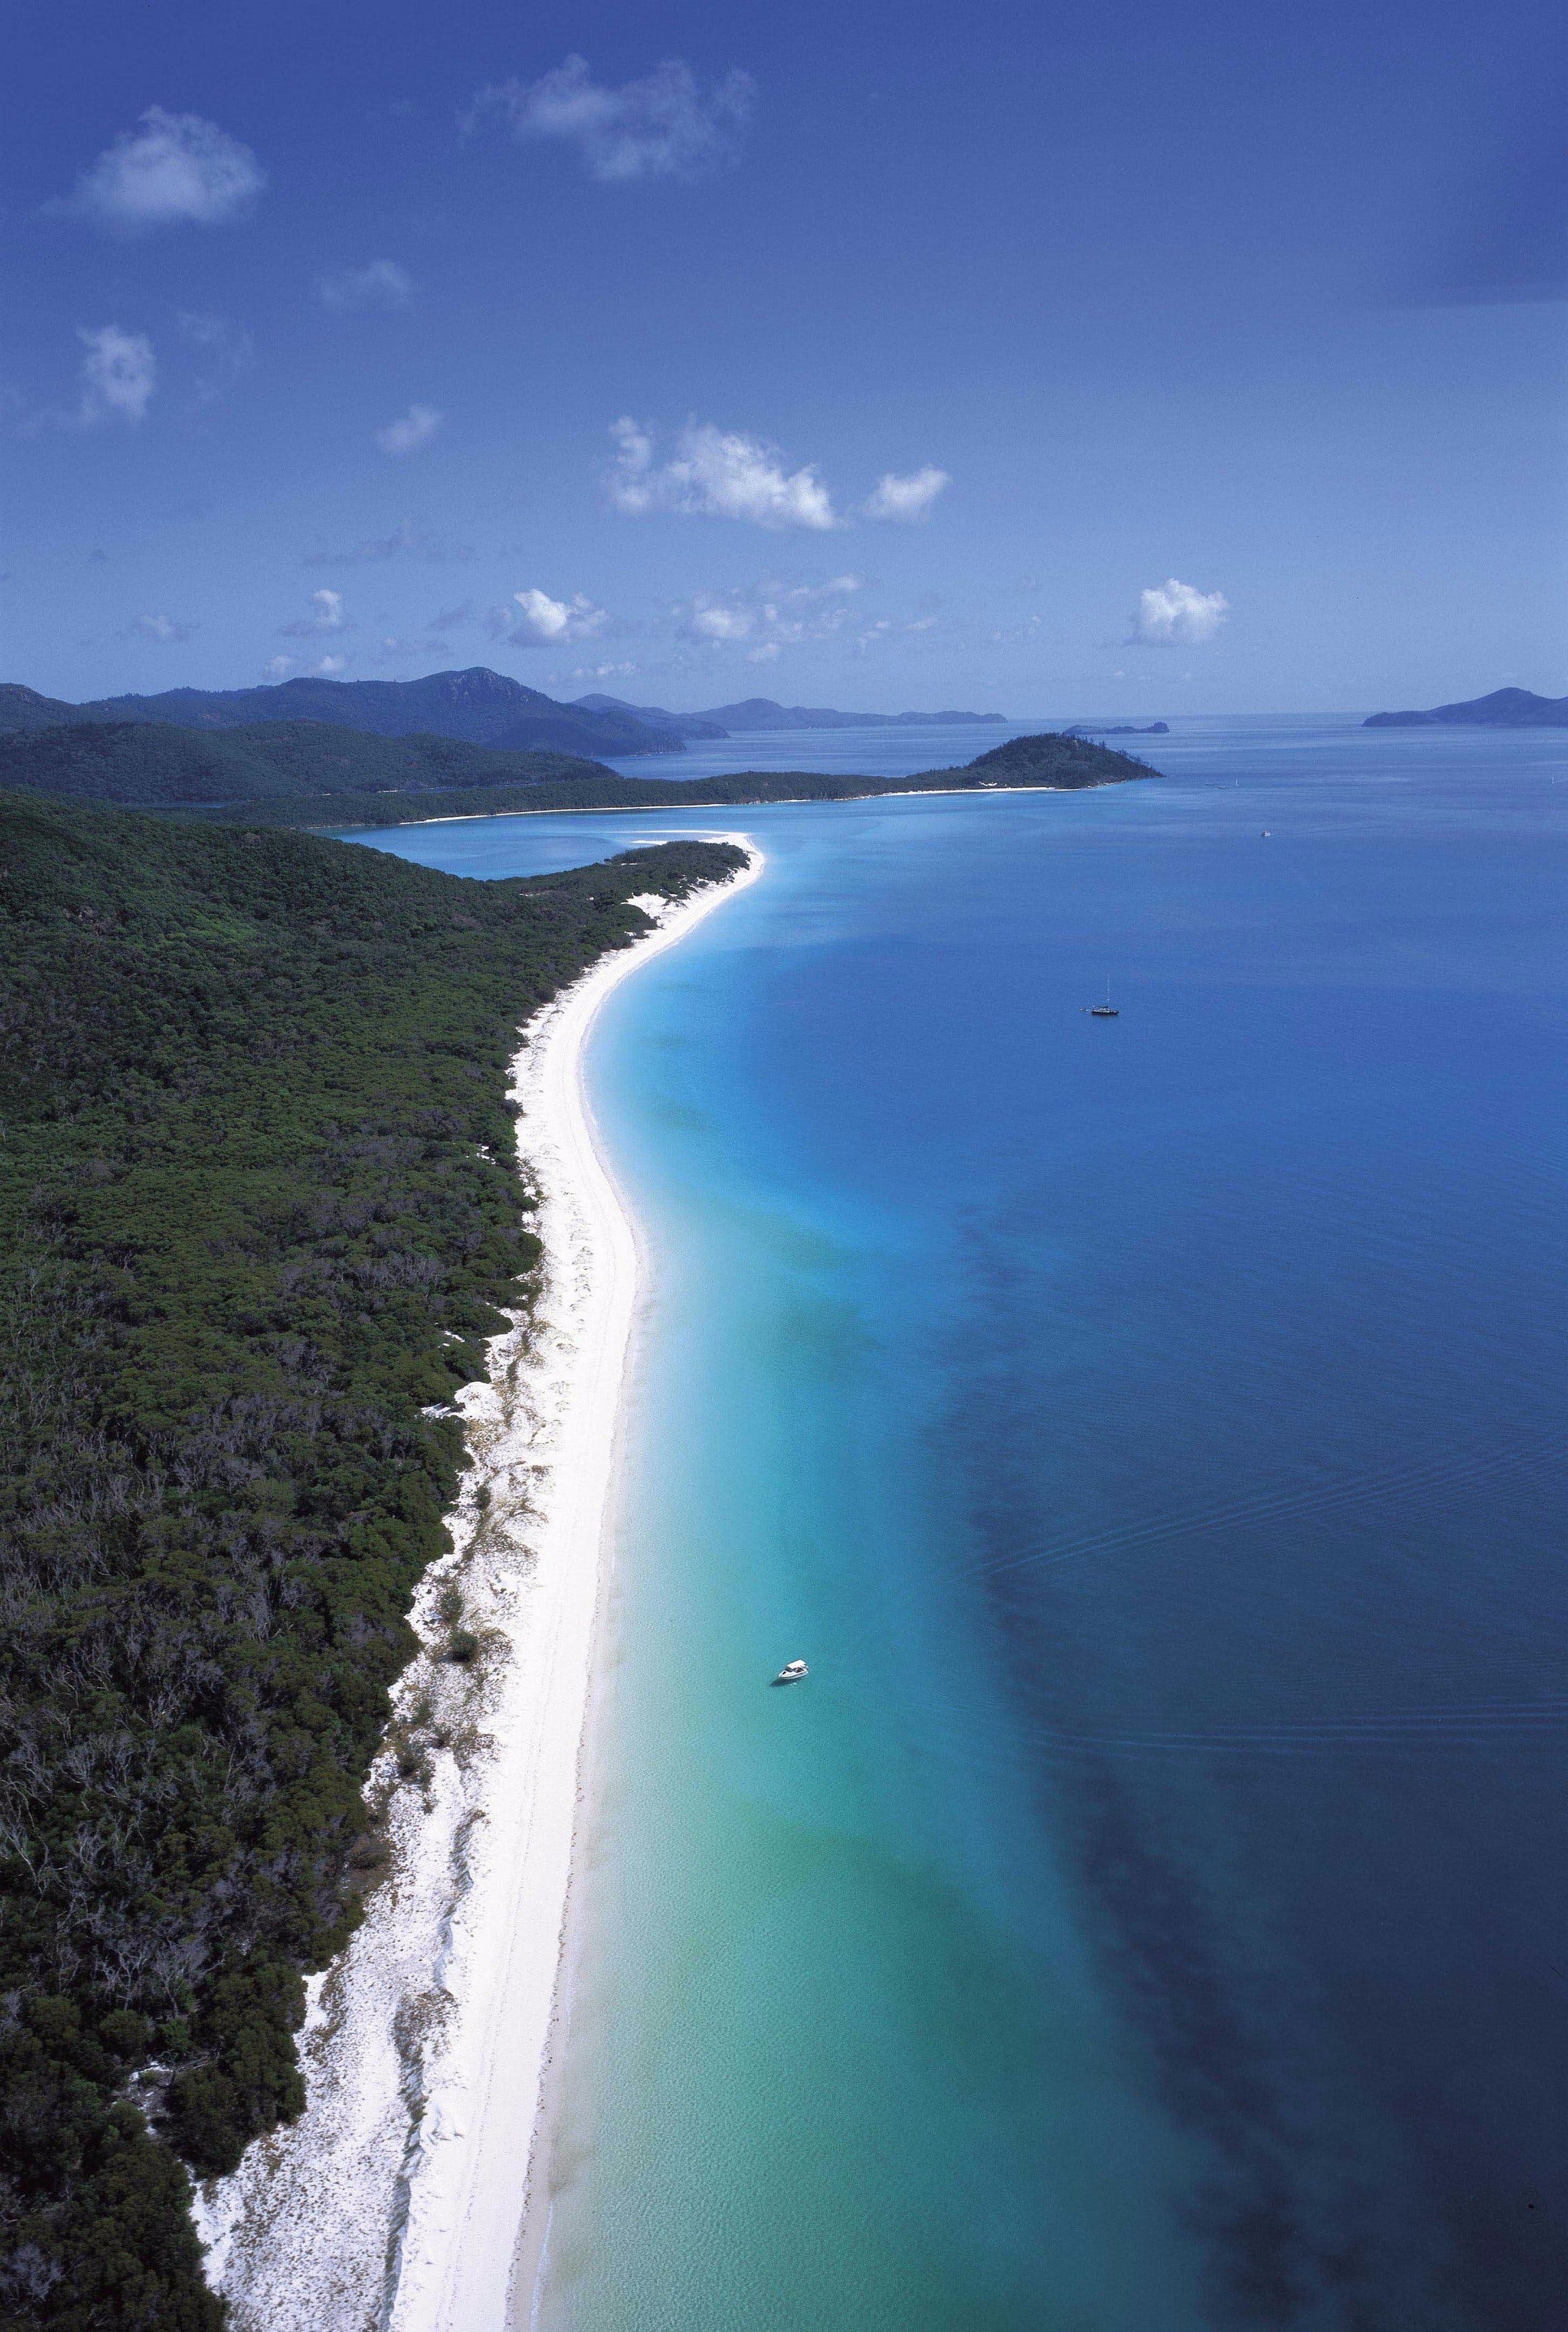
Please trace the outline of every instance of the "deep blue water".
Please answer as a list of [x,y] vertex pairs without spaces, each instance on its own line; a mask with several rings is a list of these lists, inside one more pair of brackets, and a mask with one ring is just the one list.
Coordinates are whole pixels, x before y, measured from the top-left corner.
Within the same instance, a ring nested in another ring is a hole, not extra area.
[[[1345,723],[1193,723],[1143,746],[1166,776],[1108,791],[632,818],[490,820],[376,837],[422,861],[492,875],[575,862],[649,834],[746,825],[770,855],[766,877],[617,993],[591,1064],[606,1139],[649,1239],[653,1279],[631,1421],[609,1693],[544,2324],[587,2332],[741,2326],[1157,2332],[1250,2324],[1334,2332],[1549,2332],[1568,2313],[1568,1579],[1563,1562],[1567,736],[1360,731]],[[759,1680],[801,1652],[811,1684],[771,1696]],[[1110,975],[1121,1018],[1085,1016]]]

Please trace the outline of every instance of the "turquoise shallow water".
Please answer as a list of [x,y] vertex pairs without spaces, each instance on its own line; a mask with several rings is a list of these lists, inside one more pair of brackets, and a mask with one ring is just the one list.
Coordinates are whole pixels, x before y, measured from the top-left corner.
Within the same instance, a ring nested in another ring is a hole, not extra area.
[[[1563,1577],[1565,739],[1201,723],[1146,744],[1164,779],[1086,796],[936,799],[673,818],[499,820],[387,836],[386,846],[472,874],[572,863],[648,833],[746,824],[770,855],[765,878],[616,993],[590,1056],[595,1107],[651,1252],[650,1295],[628,1426],[610,1668],[541,2324],[552,2332],[808,2326],[1184,2332],[1235,2323],[1361,2332],[1555,2327],[1568,2259],[1560,2100],[1568,2086],[1568,1588]],[[811,1683],[774,1694],[764,1679],[800,1653]],[[1109,971],[1121,1018],[1085,1017]]]

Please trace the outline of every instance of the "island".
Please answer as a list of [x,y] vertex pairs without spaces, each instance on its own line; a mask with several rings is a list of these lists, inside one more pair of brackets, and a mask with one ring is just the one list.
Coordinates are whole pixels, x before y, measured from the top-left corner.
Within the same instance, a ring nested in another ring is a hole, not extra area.
[[1504,728],[1568,727],[1568,696],[1554,700],[1517,687],[1504,687],[1478,699],[1457,702],[1430,709],[1377,712],[1366,717],[1364,727],[1407,727],[1445,725]]
[[1084,723],[1076,724],[1067,733],[1089,737],[1129,735],[1164,735],[1170,733],[1168,723],[1162,720],[1144,725],[1126,723],[1113,724]]
[[1005,715],[954,710],[896,713],[848,712],[831,708],[786,706],[773,700],[752,698],[685,715],[659,707],[635,705],[612,696],[593,693],[575,700],[576,705],[592,711],[613,712],[667,730],[683,741],[708,740],[734,735],[797,730],[824,730],[925,726],[1005,725]]
[[174,689],[151,695],[126,694],[72,704],[15,683],[0,685],[0,731],[98,722],[156,722],[209,731],[302,720],[386,737],[436,736],[512,750],[554,750],[589,755],[680,752],[684,743],[666,726],[649,725],[627,712],[565,704],[484,666],[405,681],[341,681],[312,676],[233,690]]
[[712,741],[737,734],[774,731],[902,727],[915,725],[1005,725],[1003,715],[955,711],[877,714],[786,705],[758,697],[687,715],[594,692],[565,703],[487,667],[470,667],[406,681],[343,681],[310,675],[228,691],[181,687],[149,695],[128,693],[71,704],[17,683],[0,684],[0,732],[94,722],[153,722],[212,732],[303,720],[386,737],[434,736],[509,750],[546,750],[620,758],[682,752],[688,741]]

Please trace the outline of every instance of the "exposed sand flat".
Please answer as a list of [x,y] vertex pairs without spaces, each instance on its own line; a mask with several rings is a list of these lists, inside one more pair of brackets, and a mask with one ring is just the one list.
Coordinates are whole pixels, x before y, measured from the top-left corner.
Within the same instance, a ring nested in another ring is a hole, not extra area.
[[[400,1722],[426,1702],[448,1742],[432,1755],[428,1786],[397,1784],[394,1747],[379,1758],[371,1788],[387,1796],[391,1866],[342,1960],[313,1982],[302,2052],[309,2103],[299,2123],[257,2142],[232,2178],[209,2183],[197,2206],[211,2280],[228,2296],[238,2332],[502,2332],[545,2073],[570,1876],[605,1511],[638,1276],[634,1234],[597,1153],[583,1080],[583,1047],[598,1010],[613,987],[762,871],[755,848],[747,873],[666,912],[649,938],[602,961],[529,1025],[513,1066],[524,1176],[538,1191],[544,1282],[531,1333],[520,1324],[490,1346],[491,1377],[460,1394],[475,1462],[451,1521],[455,1550],[423,1582],[413,1619],[426,1645],[396,1688]],[[456,1583],[485,1654],[471,1670],[440,1661],[442,1591]]]

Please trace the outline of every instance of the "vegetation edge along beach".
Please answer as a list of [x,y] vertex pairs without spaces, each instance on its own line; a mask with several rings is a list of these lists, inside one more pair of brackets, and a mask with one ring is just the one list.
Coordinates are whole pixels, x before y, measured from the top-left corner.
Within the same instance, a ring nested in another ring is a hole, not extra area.
[[904,794],[1031,787],[1069,791],[1157,775],[1141,760],[1071,732],[1048,731],[1015,737],[962,765],[894,778],[807,771],[743,771],[690,779],[630,777],[566,751],[510,751],[433,734],[384,737],[320,722],[290,720],[207,732],[157,722],[91,722],[0,733],[0,787],[17,786],[63,799],[104,801],[202,822],[342,831],[460,817],[847,801]]
[[[231,2170],[252,2136],[299,2111],[302,1975],[341,1948],[385,1853],[362,1792],[396,1677],[415,1645],[405,1616],[417,1582],[441,1551],[465,1454],[453,1391],[484,1372],[487,1343],[526,1302],[537,1253],[504,1093],[518,1026],[596,961],[654,929],[637,900],[683,899],[742,870],[746,853],[723,842],[654,846],[558,875],[478,884],[310,836],[193,826],[0,793],[0,1225],[11,1327],[0,1384],[6,1539],[0,2058],[0,2151],[10,2200],[0,2238],[0,2325],[214,2327],[223,2321],[188,2213],[189,2177]],[[458,1664],[473,1654],[456,1612],[445,1649]]]

